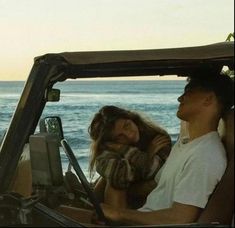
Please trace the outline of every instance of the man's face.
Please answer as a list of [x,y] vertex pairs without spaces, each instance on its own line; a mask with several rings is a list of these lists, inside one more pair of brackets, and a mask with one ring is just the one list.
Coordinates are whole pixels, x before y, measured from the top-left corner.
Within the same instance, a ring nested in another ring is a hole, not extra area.
[[178,99],[179,103],[180,103],[178,109],[177,113],[177,117],[185,121],[195,120],[195,118],[200,118],[200,117],[203,113],[205,102],[206,98],[207,99],[209,92],[204,90],[203,89],[198,87],[192,88],[187,88],[186,86],[185,91]]

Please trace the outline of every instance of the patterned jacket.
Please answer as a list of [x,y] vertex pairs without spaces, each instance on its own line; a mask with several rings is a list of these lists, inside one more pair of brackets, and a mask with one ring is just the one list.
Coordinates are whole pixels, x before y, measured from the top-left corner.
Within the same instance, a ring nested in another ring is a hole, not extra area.
[[136,147],[125,145],[119,144],[119,149],[115,150],[107,146],[103,151],[96,159],[96,170],[101,176],[107,180],[109,180],[111,185],[115,188],[120,189],[127,189],[130,185],[132,183],[153,178],[165,162],[170,152],[171,147],[171,143],[169,139],[169,142],[158,149],[153,156],[150,157],[149,153],[140,150]]

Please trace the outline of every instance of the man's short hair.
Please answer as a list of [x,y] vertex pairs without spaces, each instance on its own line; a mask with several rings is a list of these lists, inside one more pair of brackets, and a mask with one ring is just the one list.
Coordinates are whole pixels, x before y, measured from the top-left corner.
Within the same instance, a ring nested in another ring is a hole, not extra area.
[[200,72],[202,73],[195,74],[187,80],[189,81],[185,88],[189,89],[197,87],[204,89],[208,91],[213,91],[215,94],[218,100],[222,106],[222,115],[227,111],[231,109],[232,106],[234,106],[234,81],[232,78],[225,74],[215,73],[210,73],[206,72],[204,73]]

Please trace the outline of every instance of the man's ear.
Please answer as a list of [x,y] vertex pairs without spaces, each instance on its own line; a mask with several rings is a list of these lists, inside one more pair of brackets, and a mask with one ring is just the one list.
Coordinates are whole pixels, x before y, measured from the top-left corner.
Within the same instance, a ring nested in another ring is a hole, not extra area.
[[206,97],[204,101],[204,105],[208,106],[212,104],[216,101],[216,96],[213,92],[209,92]]

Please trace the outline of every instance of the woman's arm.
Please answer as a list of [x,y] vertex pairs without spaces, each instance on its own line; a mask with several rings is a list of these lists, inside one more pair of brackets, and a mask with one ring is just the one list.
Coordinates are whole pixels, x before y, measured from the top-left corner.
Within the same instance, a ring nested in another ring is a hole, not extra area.
[[[113,187],[119,189],[127,189],[131,183],[138,182],[144,180],[149,180],[153,178],[157,171],[161,168],[165,161],[169,153],[171,143],[170,138],[164,135],[160,135],[155,137],[149,146],[149,150],[144,152],[140,150],[136,147],[120,144],[114,143],[108,143],[106,149],[97,157],[96,162],[96,169],[99,174],[107,180],[108,180]],[[153,155],[157,154],[157,156]]]
[[130,182],[132,182],[134,178],[134,170],[131,166],[128,160],[123,157],[122,154],[116,151],[116,152],[109,150],[104,150],[101,155],[99,155],[96,159],[96,171],[107,181],[115,188],[120,189],[127,189],[129,186]]
[[147,196],[157,185],[156,181],[153,179],[149,180],[146,180],[137,182],[132,184],[128,189],[128,195],[130,195],[136,197],[142,197],[146,198]]

